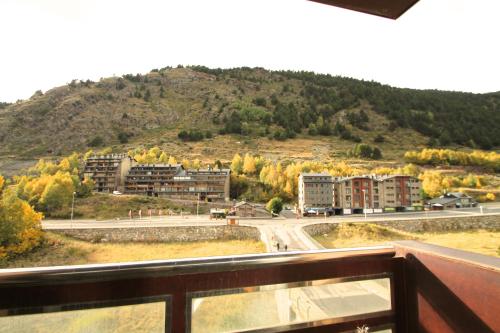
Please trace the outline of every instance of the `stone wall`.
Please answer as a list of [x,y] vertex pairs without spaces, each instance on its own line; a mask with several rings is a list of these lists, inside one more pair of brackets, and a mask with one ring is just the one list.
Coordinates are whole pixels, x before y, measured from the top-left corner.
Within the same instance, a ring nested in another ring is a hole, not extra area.
[[333,230],[339,225],[335,223],[321,223],[317,224],[313,224],[302,227],[304,231],[311,236],[314,236],[327,234]]
[[83,229],[65,229],[51,230],[54,232],[86,241],[97,242],[188,242],[218,240],[260,240],[260,233],[258,229],[253,227],[243,226],[216,225],[214,226],[199,226],[145,227],[123,228],[105,228]]
[[[496,230],[500,230],[500,214],[492,215],[468,216],[445,218],[421,219],[415,220],[369,221],[365,222],[367,223],[380,225],[407,232],[437,232],[456,231],[477,229]],[[335,223],[320,223],[306,226],[303,228],[305,232],[312,236],[327,234],[339,225]]]
[[500,230],[500,215],[481,215],[479,216],[469,216],[445,218],[424,219],[414,220],[405,220],[377,222],[372,222],[375,224],[389,227],[408,232],[434,232],[455,231],[477,229],[496,230]]

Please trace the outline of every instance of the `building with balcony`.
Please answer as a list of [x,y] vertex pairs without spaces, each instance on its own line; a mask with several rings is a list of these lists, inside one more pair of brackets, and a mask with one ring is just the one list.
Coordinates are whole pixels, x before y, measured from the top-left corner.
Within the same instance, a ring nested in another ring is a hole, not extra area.
[[133,162],[131,158],[124,154],[111,154],[107,155],[97,155],[89,157],[85,162],[85,165],[83,174],[84,178],[88,178],[94,180],[94,191],[99,192],[111,193],[114,191],[118,191],[122,192],[124,189],[124,181],[127,174],[128,174]]
[[139,164],[131,167],[130,172],[126,175],[125,186],[125,193],[130,194],[139,194],[151,196],[157,196],[161,193],[170,193],[174,185],[174,177],[184,171],[182,165],[178,164]]
[[323,209],[332,208],[333,204],[333,177],[327,173],[302,173],[299,175],[298,186],[298,208],[303,213],[310,209],[322,208]]
[[168,195],[182,199],[199,200],[211,202],[229,201],[230,197],[230,169],[213,169],[209,167],[205,169],[193,169],[183,170],[174,176],[172,185],[169,191],[159,193],[163,195]]
[[378,183],[373,177],[367,176],[355,176],[351,177],[340,177],[334,179],[334,208],[338,210],[345,210],[350,213],[357,210],[361,210],[367,208],[371,209],[376,208],[380,208],[380,195],[378,191]]
[[379,210],[404,210],[414,206],[422,206],[421,190],[421,183],[419,179],[415,177],[400,175],[379,176],[369,175],[364,176],[340,177],[334,179],[334,209],[348,213],[362,212],[365,208],[372,212]]
[[421,181],[416,177],[401,175],[389,175],[378,178],[380,196],[381,200],[381,207],[386,209],[404,210],[405,208],[417,206],[422,206],[423,204],[421,192]]

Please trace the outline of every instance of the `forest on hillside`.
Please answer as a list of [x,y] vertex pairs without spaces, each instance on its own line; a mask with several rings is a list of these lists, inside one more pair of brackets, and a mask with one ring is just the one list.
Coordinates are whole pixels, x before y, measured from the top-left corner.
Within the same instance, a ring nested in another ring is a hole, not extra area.
[[[480,94],[432,90],[423,90],[396,88],[375,82],[303,71],[279,71],[270,73],[278,74],[283,78],[300,80],[304,86],[298,93],[307,100],[306,108],[298,109],[295,104],[281,104],[276,95],[271,95],[269,99],[271,105],[267,105],[267,100],[255,100],[256,104],[269,110],[271,112],[248,111],[231,114],[228,132],[241,132],[241,122],[249,119],[257,119],[266,124],[273,122],[283,127],[289,138],[303,129],[311,129],[311,124],[316,125],[309,131],[313,134],[351,136],[344,134],[346,130],[339,122],[332,128],[328,121],[334,114],[344,109],[356,107],[362,99],[368,101],[377,113],[383,114],[393,121],[392,127],[411,128],[430,138],[428,146],[456,144],[487,149],[500,145],[500,93]],[[225,69],[211,69],[201,66],[192,66],[193,69],[221,77],[227,76],[241,80],[260,82],[265,79],[255,75],[255,69],[247,68]],[[361,113],[349,115],[349,123],[362,129],[369,120]],[[282,92],[289,92],[290,87],[285,84]]]
[[156,68],[145,74],[127,74],[120,77],[103,78],[97,82],[76,79],[64,86],[55,88],[46,92],[38,91],[28,100],[0,104],[0,156],[30,158],[48,156],[62,156],[73,151],[114,146],[118,149],[129,143],[146,147],[171,143],[185,148],[185,142],[211,139],[218,135],[244,136],[236,141],[261,137],[281,141],[301,136],[331,138],[336,142],[375,143],[391,142],[389,149],[398,149],[402,142],[401,135],[408,135],[418,141],[420,146],[452,147],[461,146],[491,150],[500,147],[500,93],[483,94],[395,88],[378,83],[309,72],[271,71],[260,68],[211,69],[202,66]]

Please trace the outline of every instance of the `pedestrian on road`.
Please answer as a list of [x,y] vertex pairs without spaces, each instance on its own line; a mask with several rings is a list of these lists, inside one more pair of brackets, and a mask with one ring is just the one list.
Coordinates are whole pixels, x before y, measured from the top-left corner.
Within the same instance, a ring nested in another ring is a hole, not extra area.
[[280,245],[279,242],[276,243],[277,251],[281,250],[280,249]]
[[285,253],[287,251],[288,247],[288,246],[286,243],[284,246]]
[[129,215],[129,219],[132,219],[132,210],[129,210],[129,214],[127,215]]

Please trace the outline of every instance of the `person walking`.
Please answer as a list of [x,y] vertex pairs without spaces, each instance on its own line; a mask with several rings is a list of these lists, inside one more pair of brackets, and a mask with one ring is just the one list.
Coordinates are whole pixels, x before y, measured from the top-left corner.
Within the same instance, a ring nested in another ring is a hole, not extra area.
[[280,243],[278,242],[276,244],[277,250],[279,253],[280,249]]
[[284,246],[284,251],[286,252],[288,248],[288,246],[286,243]]

